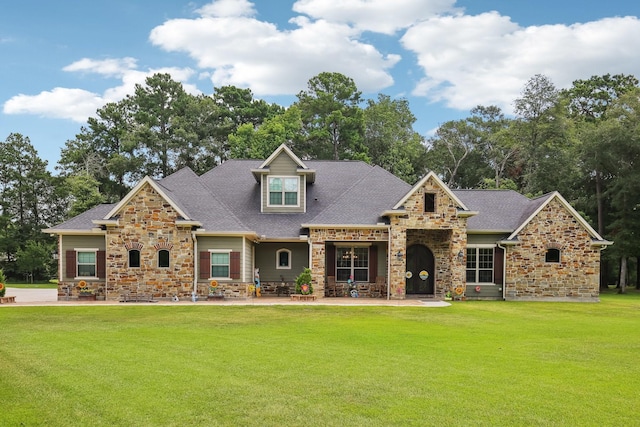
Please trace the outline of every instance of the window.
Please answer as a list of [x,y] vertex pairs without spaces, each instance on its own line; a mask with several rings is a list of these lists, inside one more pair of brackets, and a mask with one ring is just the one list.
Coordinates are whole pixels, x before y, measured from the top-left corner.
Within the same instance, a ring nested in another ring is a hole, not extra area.
[[471,283],[493,283],[493,267],[494,251],[493,247],[484,248],[482,247],[472,247],[467,249],[466,276],[466,282]]
[[424,212],[427,213],[434,213],[436,205],[435,204],[435,196],[437,196],[433,193],[425,193],[424,198]]
[[560,250],[555,248],[549,248],[546,253],[545,256],[545,262],[552,263],[559,263],[560,261]]
[[269,189],[269,206],[299,206],[299,177],[268,177]]
[[230,252],[211,252],[211,277],[220,278],[230,278]]
[[355,282],[369,282],[369,272],[368,268],[369,264],[369,247],[344,247],[338,246],[336,249],[336,280],[341,281],[347,281],[352,275]]
[[96,251],[77,251],[77,277],[96,277]]
[[168,250],[164,249],[158,251],[158,267],[161,268],[165,268],[169,267],[170,261],[170,254]]
[[276,252],[276,268],[279,269],[291,269],[291,251],[287,249],[281,249]]
[[140,251],[136,249],[131,249],[133,250],[129,250],[128,254],[129,262],[129,267],[132,268],[139,268],[140,266]]

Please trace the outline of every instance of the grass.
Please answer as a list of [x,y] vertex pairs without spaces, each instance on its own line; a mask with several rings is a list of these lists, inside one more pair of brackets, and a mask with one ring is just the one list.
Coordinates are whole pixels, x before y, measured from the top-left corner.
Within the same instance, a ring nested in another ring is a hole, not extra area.
[[393,426],[456,425],[495,426],[638,425],[637,410],[631,401],[640,389],[640,365],[636,361],[640,346],[640,295],[635,292],[626,295],[604,294],[601,303],[549,303],[461,302],[445,308],[397,307],[265,306],[219,306],[206,304],[171,306],[105,306],[9,307],[0,309],[0,401],[3,425],[54,426],[161,426]]
[[57,289],[57,279],[53,279],[48,281],[38,281],[33,283],[14,281],[8,281],[5,285],[12,288],[31,289]]

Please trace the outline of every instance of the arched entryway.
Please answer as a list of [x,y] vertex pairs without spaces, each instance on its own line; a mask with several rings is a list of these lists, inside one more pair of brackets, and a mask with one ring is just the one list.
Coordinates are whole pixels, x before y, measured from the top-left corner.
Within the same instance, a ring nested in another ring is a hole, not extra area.
[[[407,248],[406,283],[406,295],[411,296],[428,295],[433,296],[435,293],[434,279],[435,281],[435,261],[434,256],[429,248],[421,244],[413,244]],[[425,271],[429,275],[424,275]]]

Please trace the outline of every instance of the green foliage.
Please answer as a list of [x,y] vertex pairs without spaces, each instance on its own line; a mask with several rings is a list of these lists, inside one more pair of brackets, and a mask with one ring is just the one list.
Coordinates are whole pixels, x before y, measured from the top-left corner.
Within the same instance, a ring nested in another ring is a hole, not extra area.
[[[313,290],[311,270],[308,268],[304,268],[302,272],[297,277],[295,281],[295,294],[313,294]],[[308,285],[308,291],[305,292],[302,287],[304,285]]]
[[303,142],[295,148],[303,157],[321,159],[343,160],[348,159],[368,159],[367,150],[363,143],[364,137],[364,113],[359,106],[361,94],[352,79],[339,73],[323,72],[309,80],[307,91],[301,91],[298,95],[297,106],[300,110],[303,124]]
[[6,278],[2,269],[0,269],[0,283],[1,287],[0,292],[0,297],[4,297],[6,292],[6,287],[7,285]]
[[39,279],[51,276],[51,271],[55,268],[52,257],[52,246],[34,241],[28,241],[23,249],[18,249],[16,264],[18,273],[31,279]]
[[[640,387],[640,366],[635,361],[639,344],[640,294],[603,296],[599,304],[462,302],[439,308],[415,307],[266,306],[157,306],[27,307],[1,310],[3,371],[0,380],[3,402],[2,423],[6,425],[95,426],[157,425],[224,426],[397,426],[530,425],[629,426],[637,424],[637,408],[631,401],[620,405],[620,396],[632,397]],[[187,354],[196,355],[186,363],[175,364]],[[425,361],[433,361],[432,368],[425,371]]]

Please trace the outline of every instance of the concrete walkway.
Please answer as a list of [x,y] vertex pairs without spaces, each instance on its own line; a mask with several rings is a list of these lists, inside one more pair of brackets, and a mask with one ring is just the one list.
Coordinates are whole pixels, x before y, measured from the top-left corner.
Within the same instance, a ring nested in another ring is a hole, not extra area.
[[57,301],[57,289],[24,289],[7,287],[6,296],[15,296],[16,303],[0,304],[0,307],[31,306],[100,305],[226,305],[323,305],[346,306],[408,306],[431,307],[443,307],[450,306],[450,302],[412,299],[402,300],[387,300],[379,298],[359,298],[341,297],[323,298],[309,302],[297,302],[285,297],[268,297],[244,299],[229,299],[222,301],[212,301],[200,300],[194,303],[191,299],[186,299],[176,302],[168,301],[123,303],[116,301],[100,301],[80,302],[76,300],[66,301]]

